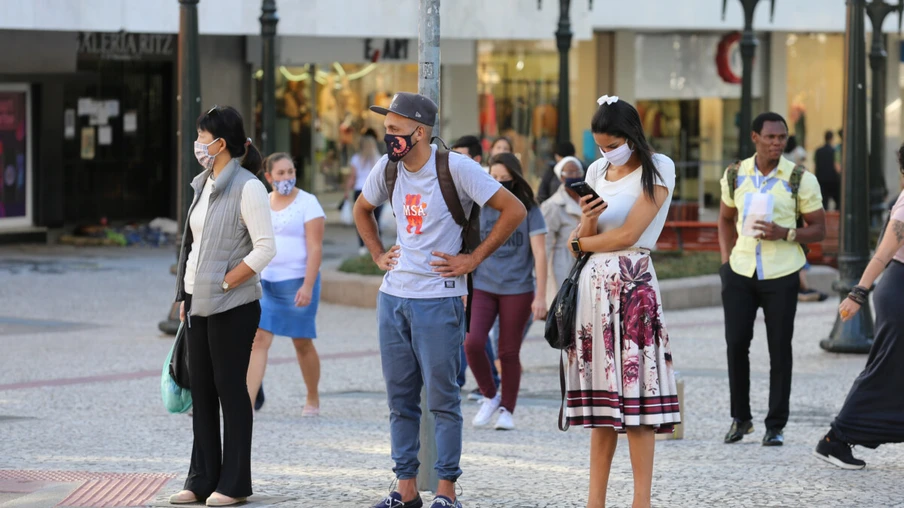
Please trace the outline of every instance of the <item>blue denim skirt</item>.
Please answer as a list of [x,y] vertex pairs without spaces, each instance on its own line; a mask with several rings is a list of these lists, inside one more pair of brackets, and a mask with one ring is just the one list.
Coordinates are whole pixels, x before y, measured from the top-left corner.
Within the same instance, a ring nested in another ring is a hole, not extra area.
[[273,282],[261,280],[263,295],[261,301],[261,317],[259,327],[276,335],[294,338],[304,338],[311,339],[316,338],[316,316],[319,304],[321,285],[319,273],[313,290],[311,303],[305,307],[295,307],[295,296],[304,283],[304,278]]

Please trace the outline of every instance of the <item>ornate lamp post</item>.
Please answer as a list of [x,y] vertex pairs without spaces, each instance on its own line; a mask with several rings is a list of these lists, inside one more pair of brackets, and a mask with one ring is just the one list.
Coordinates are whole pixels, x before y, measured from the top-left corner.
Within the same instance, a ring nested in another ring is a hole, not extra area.
[[[866,59],[864,17],[866,0],[847,0],[847,12],[845,78],[847,89],[844,102],[844,126],[843,151],[841,220],[839,264],[839,278],[832,286],[844,300],[852,287],[857,284],[869,260],[869,174],[866,170],[868,162],[866,138],[867,113],[866,108]],[[874,337],[874,328],[871,307],[868,300],[859,313],[850,321],[844,322],[837,317],[830,337],[820,342],[820,347],[827,351],[839,353],[868,353]]]
[[[179,93],[177,100],[179,108],[178,117],[179,130],[177,134],[179,155],[177,173],[177,215],[181,229],[186,223],[186,216],[193,197],[193,192],[190,186],[192,179],[201,170],[194,157],[193,144],[195,139],[196,121],[200,114],[200,64],[197,5],[200,0],[179,0],[180,8],[180,26],[178,40],[178,71]],[[161,331],[175,335],[179,325],[179,304],[174,304],[166,320],[160,322],[158,326]]]
[[276,37],[278,18],[275,0],[262,0],[262,13],[260,17],[262,45],[262,79],[261,83],[262,91],[262,131],[261,136],[262,144],[261,148],[264,156],[271,154],[275,149],[274,143],[275,139],[275,55]]
[[897,11],[899,15],[899,33],[901,24],[901,14],[904,9],[904,0],[898,0],[896,5],[889,4],[882,0],[871,0],[866,6],[866,13],[870,19],[873,30],[871,48],[869,56],[872,76],[871,125],[871,136],[869,162],[870,203],[871,221],[873,226],[880,227],[882,223],[881,216],[885,210],[884,201],[888,193],[884,177],[885,135],[885,120],[887,53],[885,49],[886,39],[882,32],[882,27],[887,15]]
[[[753,28],[754,13],[760,0],[740,0],[744,13],[744,28],[740,44],[740,48],[743,64],[741,110],[739,122],[739,159],[743,159],[752,155],[752,142],[749,131],[752,121],[752,84],[753,62],[758,44]],[[775,0],[771,0],[770,20],[774,18]],[[728,0],[723,0],[723,11],[722,16],[724,21]]]
[[[571,141],[570,130],[570,105],[569,54],[573,37],[570,20],[570,8],[571,0],[559,0],[560,12],[557,31],[555,33],[560,62],[559,69],[559,92],[557,110],[558,123],[557,128],[557,142]],[[588,0],[588,8],[592,10],[593,0]],[[538,0],[538,9],[542,9],[542,0]]]

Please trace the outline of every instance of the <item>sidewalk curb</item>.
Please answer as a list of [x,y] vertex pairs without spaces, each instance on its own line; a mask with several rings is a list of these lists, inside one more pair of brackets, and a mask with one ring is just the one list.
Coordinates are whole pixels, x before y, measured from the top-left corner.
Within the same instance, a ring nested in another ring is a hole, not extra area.
[[[363,308],[375,308],[382,276],[373,276],[352,274],[329,270],[324,270],[322,276],[321,301],[328,303]],[[718,275],[702,276],[667,280],[660,282],[663,309],[668,310],[680,310],[721,306],[721,281]],[[806,274],[811,288],[833,295],[831,284],[837,277],[837,270],[826,266],[815,266]]]

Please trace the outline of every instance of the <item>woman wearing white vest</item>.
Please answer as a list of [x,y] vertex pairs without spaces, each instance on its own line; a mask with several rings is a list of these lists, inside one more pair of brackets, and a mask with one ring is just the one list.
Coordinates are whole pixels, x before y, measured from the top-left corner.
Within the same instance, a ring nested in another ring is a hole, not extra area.
[[[188,327],[189,364],[193,405],[193,445],[190,468],[183,490],[169,498],[174,505],[206,501],[207,506],[227,506],[241,503],[252,494],[250,464],[252,429],[252,408],[245,381],[254,338],[260,317],[261,284],[259,274],[275,256],[275,244],[266,189],[255,175],[261,164],[261,155],[246,136],[241,115],[233,108],[215,106],[199,117],[197,124],[198,136],[193,150],[204,171],[193,180],[194,197],[184,230],[177,280],[177,300],[182,302],[181,317]],[[222,407],[224,433],[222,444],[220,437],[220,411]]]
[[255,337],[247,379],[250,398],[255,398],[264,376],[269,348],[275,335],[291,337],[307,391],[306,403],[302,412],[303,417],[319,416],[319,402],[318,385],[320,377],[320,362],[313,340],[316,336],[315,320],[320,298],[320,271],[326,215],[316,197],[296,187],[296,169],[289,154],[275,152],[264,161],[265,177],[274,190],[270,195],[271,216],[277,247],[277,255],[262,273],[263,297],[261,301],[261,320]]

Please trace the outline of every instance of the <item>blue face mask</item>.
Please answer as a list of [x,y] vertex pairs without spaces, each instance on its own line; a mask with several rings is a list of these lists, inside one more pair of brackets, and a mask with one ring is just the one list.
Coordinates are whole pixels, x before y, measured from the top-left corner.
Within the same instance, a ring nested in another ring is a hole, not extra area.
[[570,189],[572,184],[578,183],[584,181],[584,177],[566,177],[564,180],[564,185],[568,188]]
[[296,182],[296,178],[291,178],[291,179],[280,181],[273,181],[273,188],[280,194],[284,196],[289,196],[295,187]]

